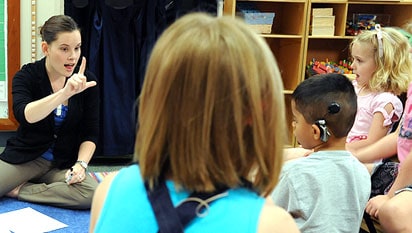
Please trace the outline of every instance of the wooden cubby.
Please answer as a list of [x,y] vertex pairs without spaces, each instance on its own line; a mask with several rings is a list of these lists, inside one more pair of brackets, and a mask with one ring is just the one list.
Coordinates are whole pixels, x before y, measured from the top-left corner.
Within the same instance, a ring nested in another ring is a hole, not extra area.
[[[354,36],[346,36],[346,24],[348,20],[352,20],[354,13],[366,13],[387,14],[391,15],[389,26],[401,26],[408,22],[412,22],[412,0],[401,0],[397,1],[391,0],[385,1],[379,0],[375,1],[367,0],[362,1],[350,0],[237,0],[224,0],[224,13],[234,16],[236,15],[236,2],[253,2],[261,12],[274,12],[275,16],[271,34],[262,34],[268,43],[277,60],[282,76],[286,105],[286,115],[288,122],[288,135],[290,135],[289,146],[297,146],[293,136],[291,124],[292,119],[291,115],[290,102],[291,94],[298,84],[306,78],[306,67],[312,59],[335,61],[350,59],[349,45]],[[335,30],[333,36],[312,36],[310,33],[311,20],[313,8],[333,8],[333,14],[335,17]]]
[[[262,12],[275,12],[274,22],[272,26],[272,32],[269,34],[262,34],[272,51],[278,63],[282,76],[284,88],[286,108],[286,118],[292,119],[290,104],[290,95],[296,87],[302,80],[305,70],[302,62],[305,54],[306,32],[306,18],[308,3],[306,0],[274,1],[264,1],[260,0],[254,1],[247,1],[225,0],[224,7],[225,14],[236,15],[236,2],[253,2],[256,7]],[[288,120],[287,133],[289,138],[288,143],[292,147],[294,144],[291,122]]]
[[310,28],[310,21],[311,13],[313,8],[333,8],[333,13],[335,16],[335,32],[334,36],[327,37],[317,36],[310,36],[310,30],[306,30],[307,36],[306,35],[307,42],[304,56],[304,65],[308,64],[313,58],[320,60],[338,61],[350,58],[350,53],[348,46],[354,36],[348,36],[346,32],[346,22],[353,20],[353,14],[360,13],[389,14],[391,17],[389,26],[401,26],[407,22],[412,20],[412,1],[363,1],[321,0],[311,0],[308,9],[306,29]]

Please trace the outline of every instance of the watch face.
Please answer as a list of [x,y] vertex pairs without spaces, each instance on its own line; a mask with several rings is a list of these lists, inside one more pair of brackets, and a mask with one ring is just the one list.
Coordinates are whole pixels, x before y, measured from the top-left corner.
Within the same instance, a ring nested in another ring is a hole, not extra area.
[[86,162],[82,161],[78,161],[79,164],[85,169],[87,169],[88,164]]

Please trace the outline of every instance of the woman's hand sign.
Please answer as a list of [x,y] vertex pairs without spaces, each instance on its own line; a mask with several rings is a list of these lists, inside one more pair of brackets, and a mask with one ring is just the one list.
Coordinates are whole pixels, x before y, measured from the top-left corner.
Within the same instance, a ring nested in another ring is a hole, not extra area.
[[86,59],[82,56],[82,61],[79,70],[79,72],[74,74],[68,79],[66,84],[63,90],[63,92],[66,96],[70,97],[74,95],[82,92],[88,88],[91,87],[95,86],[97,84],[96,81],[91,81],[87,82],[87,79],[85,75],[84,77],[84,73],[86,65]]

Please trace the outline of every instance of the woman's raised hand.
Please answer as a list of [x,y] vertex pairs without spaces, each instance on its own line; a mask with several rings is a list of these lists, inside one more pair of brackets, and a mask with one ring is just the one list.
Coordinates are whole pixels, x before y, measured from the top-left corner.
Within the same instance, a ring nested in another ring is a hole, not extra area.
[[63,93],[69,97],[82,92],[88,88],[91,87],[95,86],[97,84],[96,81],[90,81],[88,82],[86,77],[84,74],[85,69],[86,65],[86,59],[82,56],[82,61],[79,70],[79,72],[74,74],[68,79],[66,84],[63,90]]

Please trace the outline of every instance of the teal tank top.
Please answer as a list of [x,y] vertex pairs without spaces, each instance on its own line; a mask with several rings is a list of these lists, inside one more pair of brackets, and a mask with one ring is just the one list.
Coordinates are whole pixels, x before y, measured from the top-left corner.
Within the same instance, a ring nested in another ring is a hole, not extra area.
[[[121,169],[114,179],[107,194],[106,199],[95,228],[95,233],[130,232],[135,232],[156,233],[158,230],[157,222],[150,203],[147,196],[143,181],[140,174],[140,170],[138,165],[132,165]],[[196,218],[185,228],[185,232],[191,233],[208,232],[220,232],[224,231],[225,233],[256,232],[258,225],[260,213],[264,205],[265,199],[249,189],[243,188],[230,189],[227,196],[217,199],[210,204],[210,208],[205,216]],[[189,196],[189,193],[183,190],[176,191],[173,181],[167,181],[166,184],[169,190],[173,204],[177,205]]]

